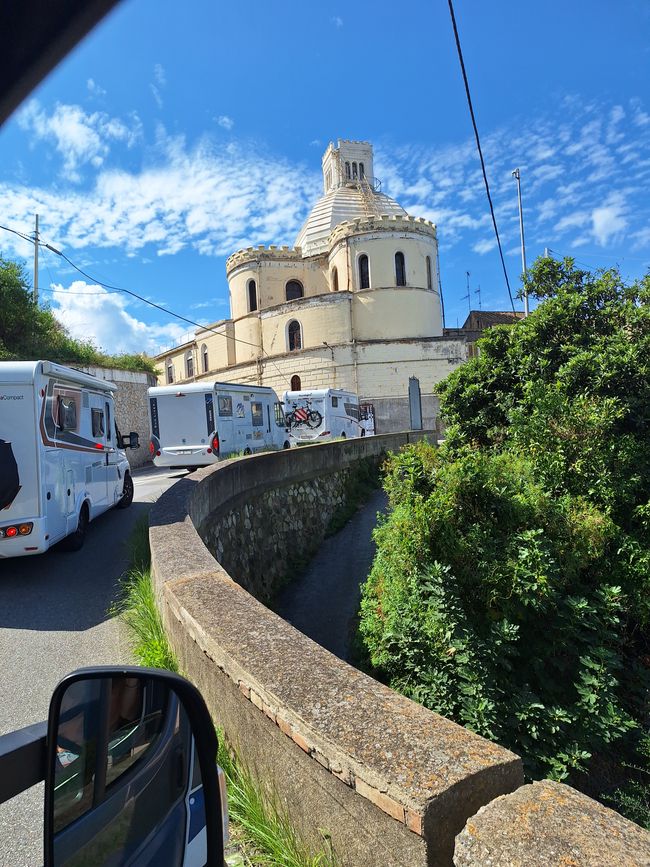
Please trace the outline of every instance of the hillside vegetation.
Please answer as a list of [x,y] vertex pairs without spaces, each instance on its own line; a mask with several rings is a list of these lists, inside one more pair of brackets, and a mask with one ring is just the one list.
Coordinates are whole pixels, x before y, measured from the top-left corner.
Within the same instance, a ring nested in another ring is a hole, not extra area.
[[25,269],[21,264],[0,258],[0,361],[44,359],[70,365],[92,365],[155,373],[155,366],[152,359],[142,354],[129,354],[109,355],[97,350],[91,342],[73,339],[49,308],[39,306],[34,302]]
[[528,776],[567,780],[593,794],[606,791],[633,819],[647,824],[650,814],[647,776],[650,644],[650,277],[627,286],[616,270],[593,274],[576,269],[571,261],[539,260],[530,271],[527,291],[542,303],[525,321],[488,330],[480,343],[480,355],[452,374],[440,387],[442,410],[449,426],[444,446],[415,445],[388,459],[385,482],[391,512],[376,531],[377,555],[363,594],[360,630],[372,666],[393,688],[522,755]]

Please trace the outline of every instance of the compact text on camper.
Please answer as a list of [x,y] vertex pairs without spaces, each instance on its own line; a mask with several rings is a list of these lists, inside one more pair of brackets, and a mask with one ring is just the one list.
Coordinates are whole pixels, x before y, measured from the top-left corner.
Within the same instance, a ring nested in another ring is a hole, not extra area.
[[82,546],[89,522],[112,506],[127,507],[133,499],[133,483],[123,447],[138,447],[137,433],[122,438],[116,427],[113,396],[116,386],[84,373],[46,361],[0,362],[0,559],[42,553],[62,539],[69,550],[76,550]]
[[289,448],[290,442],[285,429],[284,410],[272,388],[219,382],[200,382],[186,385],[153,387],[149,389],[151,435],[150,450],[156,466],[192,469],[212,464],[230,455],[239,453],[248,454],[263,450]]

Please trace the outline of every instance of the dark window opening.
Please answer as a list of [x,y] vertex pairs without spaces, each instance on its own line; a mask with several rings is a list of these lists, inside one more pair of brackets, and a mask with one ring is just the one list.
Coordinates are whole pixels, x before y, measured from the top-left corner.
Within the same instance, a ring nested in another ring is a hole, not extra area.
[[301,332],[300,323],[294,320],[289,323],[288,330],[288,335],[289,351],[298,350],[302,348]]
[[397,286],[406,286],[405,263],[404,254],[398,251],[395,255],[395,261],[396,283]]
[[286,285],[286,300],[290,301],[299,299],[303,297],[304,293],[302,284],[296,280],[290,280]]
[[249,312],[256,311],[258,307],[257,300],[256,284],[255,280],[249,280],[248,285],[248,302]]
[[202,350],[202,372],[207,373],[209,369],[208,357],[208,353],[207,346],[203,345]]
[[173,364],[170,362],[167,366],[167,382],[168,384],[172,384],[174,380],[173,369]]
[[102,410],[96,409],[91,409],[92,433],[93,438],[103,438],[105,432],[104,429],[104,414]]
[[432,290],[432,276],[431,263],[431,259],[428,255],[426,258],[426,266],[427,288]]
[[360,179],[364,179],[365,175],[365,171],[364,164],[365,163],[361,162],[359,164],[359,177]]
[[340,291],[339,290],[338,277],[338,272],[335,266],[332,270],[332,290],[336,292]]
[[345,169],[346,179],[350,180],[351,174],[350,167],[350,163],[346,161],[345,165]]
[[358,174],[357,163],[353,161],[352,166],[352,176],[353,180],[358,178]]
[[231,417],[233,413],[232,406],[232,396],[218,395],[217,399],[218,411],[219,416],[224,417]]
[[369,261],[367,255],[364,254],[359,257],[359,280],[361,289],[365,289],[370,288],[369,271]]
[[186,357],[186,377],[190,378],[194,376],[194,361],[192,353],[188,353]]
[[253,426],[263,426],[264,422],[263,413],[263,404],[260,402],[251,402],[251,406],[252,422]]
[[291,379],[290,388],[291,391],[301,391],[301,378],[297,375],[293,375]]

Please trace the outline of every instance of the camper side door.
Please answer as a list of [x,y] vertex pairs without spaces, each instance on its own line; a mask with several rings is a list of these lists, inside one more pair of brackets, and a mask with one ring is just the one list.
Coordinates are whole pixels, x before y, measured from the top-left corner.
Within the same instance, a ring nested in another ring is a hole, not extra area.
[[109,472],[113,472],[114,468],[109,466],[108,462],[107,439],[107,423],[105,401],[105,395],[90,392],[88,396],[88,408],[84,407],[83,423],[87,428],[87,433],[95,447],[96,453],[92,460],[90,490],[94,515],[105,510],[108,506],[113,504],[113,498],[109,496]]
[[215,424],[219,438],[219,456],[226,456],[235,450],[234,413],[236,408],[233,395],[223,392],[216,394],[216,407]]

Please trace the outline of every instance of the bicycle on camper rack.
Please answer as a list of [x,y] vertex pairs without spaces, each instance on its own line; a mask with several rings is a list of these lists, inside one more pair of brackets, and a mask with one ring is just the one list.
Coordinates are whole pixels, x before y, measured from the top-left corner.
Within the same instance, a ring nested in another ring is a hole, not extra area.
[[304,425],[312,429],[319,427],[322,423],[323,418],[319,411],[311,408],[311,402],[306,398],[304,405],[292,404],[292,410],[286,414],[285,418],[288,428],[296,427]]

